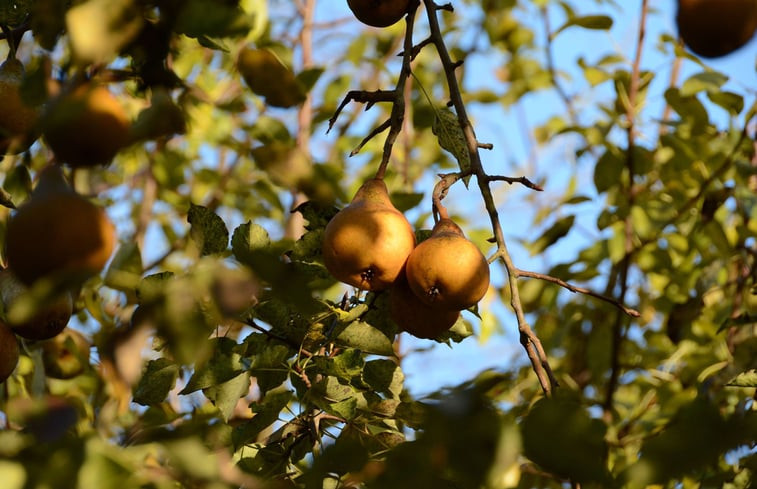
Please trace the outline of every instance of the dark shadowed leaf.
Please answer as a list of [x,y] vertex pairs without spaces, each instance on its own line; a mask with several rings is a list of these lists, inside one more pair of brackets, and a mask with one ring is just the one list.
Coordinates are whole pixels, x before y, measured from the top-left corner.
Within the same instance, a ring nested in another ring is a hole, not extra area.
[[558,397],[541,399],[532,407],[521,426],[525,453],[527,457],[551,473],[582,483],[610,483],[610,478],[606,464],[607,447],[604,438],[607,428],[600,420],[591,418],[585,409],[576,400]]
[[372,353],[380,355],[393,356],[394,352],[391,339],[387,337],[384,333],[367,323],[359,321],[356,321],[351,323],[337,335],[336,341],[345,346],[358,349],[368,353]]
[[566,236],[570,232],[575,220],[575,216],[571,215],[559,219],[547,230],[528,247],[532,256],[542,252],[562,238]]
[[208,208],[190,203],[190,208],[188,214],[188,221],[191,225],[190,236],[197,246],[203,256],[212,254],[223,253],[228,248],[229,238],[229,232],[223,220]]
[[179,374],[179,367],[167,358],[161,358],[147,362],[145,370],[134,392],[133,397],[134,402],[143,405],[152,405],[157,404],[165,400],[169,392],[174,386]]
[[224,421],[228,421],[232,414],[240,398],[248,394],[250,386],[250,372],[245,372],[225,382],[205,388],[203,391],[204,395],[218,408]]

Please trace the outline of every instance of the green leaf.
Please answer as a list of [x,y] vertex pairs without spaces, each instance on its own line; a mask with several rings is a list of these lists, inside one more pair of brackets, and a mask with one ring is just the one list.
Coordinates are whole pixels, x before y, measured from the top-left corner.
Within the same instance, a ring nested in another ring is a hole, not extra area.
[[598,193],[602,193],[612,188],[620,183],[624,167],[624,162],[619,156],[617,152],[608,148],[597,161],[594,172],[594,183]]
[[224,421],[228,421],[233,413],[239,399],[245,396],[249,392],[250,384],[250,372],[245,372],[229,380],[220,384],[208,387],[203,390],[204,395],[218,408]]
[[145,370],[133,394],[133,401],[137,403],[145,406],[158,404],[164,401],[171,389],[173,389],[179,374],[179,367],[167,358],[160,358],[148,362]]
[[363,379],[374,391],[390,395],[397,400],[403,389],[404,375],[401,369],[394,361],[386,359],[378,359],[367,362],[363,371]]
[[561,32],[571,27],[575,26],[593,30],[609,30],[613,24],[613,18],[603,15],[589,15],[587,16],[573,17],[571,18],[553,33],[553,37],[557,36]]
[[541,399],[533,406],[525,418],[521,427],[522,431],[524,451],[527,457],[548,471],[576,482],[586,483],[591,482],[607,484],[611,481],[606,466],[607,448],[604,438],[607,428],[600,420],[591,418],[587,412],[578,402],[571,399],[557,397]]
[[422,202],[425,194],[412,192],[392,192],[390,198],[390,199],[395,207],[401,212],[405,212],[415,207]]
[[329,404],[328,408],[328,412],[347,420],[351,419],[354,417],[357,410],[357,399],[353,397],[341,401]]
[[[698,398],[679,409],[677,413],[660,434],[644,442],[641,447],[642,459],[629,469],[630,478],[646,484],[659,483],[700,469],[716,462],[721,455],[749,439],[753,439],[755,428],[748,429],[749,418],[742,421],[738,418],[727,421],[721,415],[717,406],[702,398]],[[754,415],[750,420],[753,424]]]
[[125,242],[120,245],[116,254],[111,261],[106,272],[104,280],[104,284],[114,289],[126,292],[136,291],[140,284],[143,267],[140,249],[136,242]]
[[205,389],[228,381],[234,378],[242,372],[246,368],[241,356],[236,350],[238,345],[235,341],[229,338],[219,337],[210,340],[212,355],[203,365],[197,367],[194,373],[180,394],[188,394],[201,389]]
[[[444,108],[439,108],[435,113],[435,117],[432,126],[432,131],[437,137],[440,146],[449,152],[455,157],[462,172],[466,172],[470,171],[470,155],[465,136],[457,117],[451,110]],[[467,188],[470,176],[466,176],[463,180]]]
[[249,16],[234,2],[220,2],[209,0],[190,0],[181,3],[182,7],[175,21],[175,31],[197,39],[201,36],[216,37],[235,37],[246,36],[253,25],[253,19]]
[[700,92],[705,91],[709,93],[715,93],[719,92],[721,87],[728,81],[728,77],[721,73],[713,71],[704,71],[694,75],[685,80],[680,89],[680,94],[685,97],[695,95]]
[[714,91],[706,93],[710,101],[723,108],[733,115],[736,115],[742,112],[744,108],[744,100],[743,96],[732,92],[724,91]]
[[306,93],[310,91],[315,85],[320,77],[323,73],[325,71],[323,67],[312,67],[304,70],[296,75],[296,79],[300,84],[303,88]]
[[137,299],[139,300],[140,304],[152,302],[163,296],[165,292],[166,286],[174,277],[174,272],[160,272],[149,275],[143,278],[140,282],[137,289]]
[[362,350],[364,352],[388,356],[394,356],[394,351],[392,341],[383,333],[369,324],[361,321],[354,321],[337,335],[336,340],[342,345]]
[[731,380],[725,385],[736,387],[740,387],[753,388],[757,387],[757,370],[752,369],[738,375]]
[[542,252],[568,234],[574,224],[575,216],[571,215],[559,219],[547,230],[528,247],[532,256]]
[[223,220],[208,208],[190,203],[190,208],[188,214],[188,221],[191,225],[190,232],[190,237],[197,245],[202,257],[213,254],[222,253],[228,248],[229,238],[229,232]]
[[250,370],[252,374],[256,379],[261,392],[265,393],[279,386],[286,381],[289,371],[288,359],[296,353],[289,346],[268,338],[264,333],[253,333],[243,340],[246,348],[245,356],[251,357],[252,363]]
[[267,231],[262,227],[249,221],[237,227],[234,231],[231,240],[232,251],[236,259],[242,263],[249,265],[255,261],[255,252],[266,249],[270,246],[271,241]]
[[30,194],[32,190],[32,180],[28,168],[24,165],[16,165],[10,172],[6,174],[3,184],[3,188],[9,195],[10,201],[14,204],[18,204],[23,203]]
[[261,432],[279,419],[281,411],[293,400],[292,392],[284,388],[280,388],[267,392],[262,400],[256,403],[251,404],[250,407],[255,414],[250,420],[234,428],[232,435],[232,440],[235,450],[246,444],[255,442]]
[[334,357],[316,356],[311,359],[314,366],[319,370],[321,374],[332,376],[342,380],[349,381],[354,377],[360,374],[364,366],[363,354],[358,350],[349,348]]
[[12,195],[4,189],[0,188],[0,205],[1,205],[7,208],[14,209],[16,208],[12,198]]

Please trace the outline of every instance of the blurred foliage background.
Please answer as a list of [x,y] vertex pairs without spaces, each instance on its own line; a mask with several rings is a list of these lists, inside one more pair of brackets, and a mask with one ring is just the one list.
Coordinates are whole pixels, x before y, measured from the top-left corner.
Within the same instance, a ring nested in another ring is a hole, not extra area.
[[[92,340],[87,370],[68,381],[46,377],[39,343],[25,342],[19,367],[0,388],[0,480],[4,489],[83,488],[367,487],[532,488],[589,487],[748,488],[757,469],[757,324],[757,227],[756,90],[684,50],[672,29],[644,37],[637,51],[640,28],[674,12],[653,2],[538,0],[454,1],[454,11],[438,10],[444,39],[454,59],[465,62],[456,71],[477,132],[497,138],[481,155],[489,175],[525,176],[547,189],[544,193],[500,182],[494,193],[516,266],[591,290],[595,295],[570,292],[552,281],[522,276],[517,280],[520,303],[542,343],[558,385],[548,398],[521,350],[503,349],[495,368],[465,377],[464,360],[453,360],[460,348],[482,349],[503,338],[517,347],[517,324],[509,306],[513,294],[501,262],[492,263],[492,287],[485,299],[438,342],[406,338],[387,317],[385,294],[361,294],[333,281],[320,261],[320,236],[327,221],[375,171],[384,145],[380,135],[349,156],[371,130],[389,117],[390,104],[348,104],[327,134],[328,122],[349,90],[393,89],[400,69],[404,21],[386,29],[365,28],[339,2],[256,0],[165,0],[3,1],[0,5],[4,36],[16,38],[28,97],[41,96],[48,75],[63,84],[82,73],[107,82],[132,119],[133,141],[108,166],[69,172],[77,190],[107,208],[118,229],[119,246],[106,271],[83,286],[71,325]],[[431,228],[431,192],[438,173],[459,171],[455,156],[442,148],[434,128],[450,97],[436,50],[426,44],[413,59],[403,129],[393,149],[386,179],[395,204],[419,231]],[[457,183],[445,203],[471,239],[489,256],[496,248],[478,189]],[[51,153],[41,140],[24,153],[2,159],[2,185],[11,203],[23,203]],[[266,48],[279,66],[240,74],[240,51]],[[413,362],[418,350],[450,346],[444,365]],[[443,386],[416,392],[407,388],[404,365],[416,365],[415,382]],[[430,35],[423,5],[415,21],[415,45]],[[608,43],[614,22],[634,27],[621,42]],[[506,114],[520,122],[515,135],[490,114]],[[755,63],[754,41],[737,53],[751,69]],[[2,207],[1,238],[11,210]],[[527,152],[507,152],[519,138]],[[639,311],[634,318],[610,301]]]

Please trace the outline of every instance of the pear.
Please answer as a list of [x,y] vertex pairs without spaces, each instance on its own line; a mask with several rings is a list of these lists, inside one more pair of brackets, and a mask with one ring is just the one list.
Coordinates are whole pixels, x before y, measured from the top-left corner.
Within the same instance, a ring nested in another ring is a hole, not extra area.
[[42,278],[61,278],[73,282],[82,282],[100,272],[112,254],[116,242],[115,229],[104,210],[78,194],[68,186],[59,167],[53,164],[41,172],[38,183],[27,202],[20,206],[8,223],[6,245],[9,266],[22,283],[29,286]]
[[70,379],[79,375],[84,372],[89,363],[90,343],[85,336],[74,330],[68,329],[57,336],[42,343],[42,358],[45,369],[45,372],[48,377],[59,379]]
[[2,103],[0,109],[0,155],[9,152],[16,154],[25,151],[34,141],[36,137],[33,133],[39,114],[39,108],[27,105],[21,98],[21,86],[25,72],[23,64],[12,55],[0,65],[0,99]]
[[4,323],[0,322],[0,383],[4,382],[14,371],[19,359],[20,351],[17,338],[10,328]]
[[392,205],[385,183],[380,179],[372,179],[365,182],[356,193],[349,205],[336,214],[325,228],[322,249],[325,266],[334,277],[343,282],[365,290],[377,291],[389,287],[397,278],[415,244],[415,237],[411,226],[403,214]]
[[679,0],[676,18],[679,34],[682,39],[689,49],[700,56],[712,58],[724,56],[736,50],[746,44],[754,35],[757,30],[757,0]]
[[461,311],[476,304],[485,294],[489,285],[489,269],[487,261],[476,245],[467,239],[459,226],[450,219],[442,217],[433,228],[431,236],[416,247],[407,259],[406,274],[410,288],[424,304],[444,309]]
[[131,135],[130,124],[125,111],[118,100],[108,90],[105,86],[92,82],[86,82],[60,94],[50,105],[43,115],[41,122],[43,137],[59,161],[67,164],[72,167],[89,167],[108,164],[122,148],[130,142]]
[[29,294],[29,289],[15,277],[11,270],[5,269],[0,272],[0,293],[8,324],[16,334],[24,338],[34,340],[43,340],[54,337],[64,330],[73,313],[73,297],[69,291],[65,291],[61,294],[43,302],[39,308],[31,313],[27,312],[20,317],[16,317],[19,309],[17,305],[24,295]]
[[389,290],[389,311],[390,317],[401,329],[418,338],[433,339],[451,328],[456,322],[460,315],[460,311],[441,308],[435,305],[429,305],[423,302],[411,289],[407,281],[406,275],[403,271]]
[[410,0],[348,0],[347,2],[350,9],[358,20],[370,26],[377,27],[387,27],[392,25],[402,19],[407,12],[410,4]]

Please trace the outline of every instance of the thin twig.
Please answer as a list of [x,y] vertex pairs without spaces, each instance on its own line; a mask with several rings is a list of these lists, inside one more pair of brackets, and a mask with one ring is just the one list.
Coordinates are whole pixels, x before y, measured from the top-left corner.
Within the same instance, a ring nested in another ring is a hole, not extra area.
[[488,181],[504,181],[512,185],[513,184],[518,183],[523,185],[526,187],[536,191],[543,191],[542,187],[530,181],[527,177],[523,176],[519,177],[510,177],[498,175],[488,175],[484,177]]
[[395,100],[394,91],[382,90],[369,91],[361,90],[354,90],[348,92],[328,122],[329,122],[327,133],[332,129],[344,107],[352,101],[367,104],[365,110],[369,110],[374,104],[381,102],[392,102]]
[[373,129],[368,135],[364,137],[361,141],[350,153],[350,157],[355,155],[373,138],[384,131],[391,127],[391,119],[388,119],[381,124]]
[[640,313],[636,310],[628,307],[624,305],[615,299],[582,287],[575,286],[558,278],[549,275],[518,269],[518,275],[520,276],[534,278],[556,284],[574,293],[579,293],[593,297],[609,303],[615,306],[629,316],[634,317],[639,317]]
[[406,26],[403,48],[402,65],[397,84],[393,93],[394,97],[390,118],[390,123],[389,132],[385,140],[382,155],[382,159],[376,174],[375,178],[383,180],[391,155],[392,148],[396,140],[397,136],[401,133],[404,121],[405,111],[405,89],[406,85],[410,80],[409,76],[411,72],[413,27],[416,13],[419,3],[412,8],[410,8],[405,18]]

